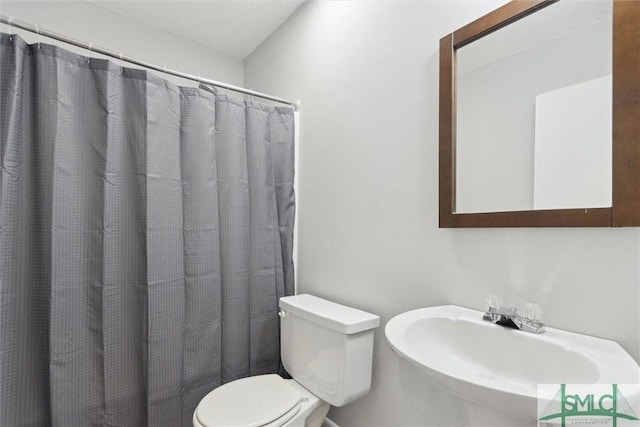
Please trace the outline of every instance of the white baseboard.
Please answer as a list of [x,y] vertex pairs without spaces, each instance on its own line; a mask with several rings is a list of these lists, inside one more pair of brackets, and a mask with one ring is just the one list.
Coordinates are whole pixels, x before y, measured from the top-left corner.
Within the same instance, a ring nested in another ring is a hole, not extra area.
[[339,427],[337,424],[328,418],[325,418],[325,419],[321,427]]

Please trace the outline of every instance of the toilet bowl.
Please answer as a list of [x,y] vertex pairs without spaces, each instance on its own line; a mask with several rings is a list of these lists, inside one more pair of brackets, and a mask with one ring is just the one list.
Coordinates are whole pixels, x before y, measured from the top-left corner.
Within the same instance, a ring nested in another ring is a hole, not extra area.
[[265,427],[320,427],[331,405],[342,406],[365,395],[370,390],[373,343],[373,330],[379,326],[379,316],[309,295],[304,294],[280,298],[281,354],[283,365],[293,379],[287,380],[275,374],[262,375],[240,379],[225,384],[208,393],[199,403],[193,415],[193,427],[221,427],[242,426]]

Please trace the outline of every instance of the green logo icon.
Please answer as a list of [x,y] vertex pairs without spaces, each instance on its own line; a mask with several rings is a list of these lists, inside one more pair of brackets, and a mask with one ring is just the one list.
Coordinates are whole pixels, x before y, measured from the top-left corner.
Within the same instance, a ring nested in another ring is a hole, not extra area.
[[568,420],[571,425],[577,422],[583,422],[587,424],[594,424],[598,420],[611,420],[613,427],[617,427],[617,423],[618,419],[632,420],[639,420],[632,408],[620,391],[617,384],[612,384],[610,393],[577,393],[571,394],[567,393],[566,384],[561,384],[559,389],[539,419],[541,421],[547,421],[555,419],[560,419],[562,427],[566,426]]

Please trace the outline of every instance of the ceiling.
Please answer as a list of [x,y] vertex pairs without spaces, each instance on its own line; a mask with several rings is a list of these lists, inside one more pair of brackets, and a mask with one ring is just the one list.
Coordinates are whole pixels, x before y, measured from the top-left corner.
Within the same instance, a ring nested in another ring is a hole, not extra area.
[[292,14],[305,0],[125,0],[82,0],[98,7],[108,10],[131,19],[205,45],[216,51],[243,60]]

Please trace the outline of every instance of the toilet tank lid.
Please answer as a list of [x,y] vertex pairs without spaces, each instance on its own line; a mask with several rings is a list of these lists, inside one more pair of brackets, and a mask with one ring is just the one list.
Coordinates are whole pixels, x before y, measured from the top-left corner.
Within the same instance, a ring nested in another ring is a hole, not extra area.
[[345,334],[352,334],[372,329],[378,327],[380,323],[379,316],[351,307],[343,305],[307,294],[299,294],[280,298],[280,308],[289,314],[292,314],[333,330]]

